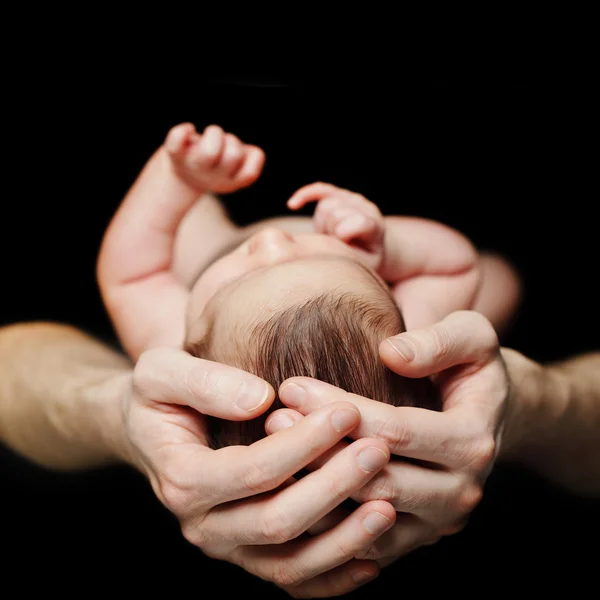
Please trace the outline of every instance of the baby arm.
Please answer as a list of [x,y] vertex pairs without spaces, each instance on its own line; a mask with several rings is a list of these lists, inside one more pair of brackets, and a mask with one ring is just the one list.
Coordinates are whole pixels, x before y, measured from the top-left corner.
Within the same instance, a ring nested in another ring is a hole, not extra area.
[[104,236],[98,260],[97,273],[101,294],[116,331],[126,352],[135,360],[145,349],[160,345],[179,346],[183,343],[188,289],[173,273],[172,268],[176,232],[185,215],[204,192],[229,193],[252,184],[259,177],[264,161],[264,153],[259,148],[245,144],[216,126],[208,126],[201,136],[190,123],[185,123],[172,128],[164,142],[147,163],[113,218]]
[[395,299],[402,311],[407,327],[411,329],[426,326],[438,321],[451,312],[466,309],[478,310],[489,318],[496,327],[504,326],[517,304],[513,301],[501,301],[503,288],[508,289],[508,283],[514,284],[510,290],[513,300],[518,296],[517,279],[510,267],[499,257],[481,257],[468,239],[458,232],[440,223],[420,218],[392,216],[383,217],[376,205],[359,195],[322,182],[302,187],[287,201],[290,209],[297,209],[312,201],[318,202],[314,217],[316,230],[339,238],[357,251],[357,257],[378,272],[390,286]]
[[385,220],[385,249],[380,274],[393,285],[393,294],[403,311],[407,327],[411,329],[427,326],[439,321],[452,312],[459,310],[474,310],[484,315],[493,325],[498,335],[502,334],[510,324],[516,312],[521,296],[521,283],[517,270],[500,255],[477,251],[470,241],[458,231],[435,221],[411,217],[387,216]]
[[419,218],[391,216],[385,218],[385,244],[383,260],[379,271],[383,278],[390,283],[394,297],[403,311],[407,329],[420,328],[438,322],[451,312],[473,308],[480,289],[481,273],[477,252],[470,242],[458,232],[440,223]]

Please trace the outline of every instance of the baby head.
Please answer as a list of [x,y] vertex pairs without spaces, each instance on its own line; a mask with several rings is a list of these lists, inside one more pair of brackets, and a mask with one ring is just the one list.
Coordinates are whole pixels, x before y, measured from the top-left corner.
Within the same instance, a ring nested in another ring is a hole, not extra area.
[[[211,265],[199,278],[192,291],[188,312],[186,350],[195,356],[224,363],[250,372],[266,380],[277,390],[285,379],[295,376],[309,376],[342,388],[349,392],[398,406],[415,406],[439,410],[439,400],[429,380],[404,378],[387,369],[380,360],[378,350],[381,340],[405,330],[402,317],[385,283],[370,269],[359,262],[352,248],[332,237],[321,235],[292,235],[277,229],[265,229],[252,237],[233,252]],[[269,413],[283,406],[277,398],[270,409],[257,420],[238,422],[210,419],[210,444],[214,448],[235,444],[249,444],[265,436],[264,423]]]

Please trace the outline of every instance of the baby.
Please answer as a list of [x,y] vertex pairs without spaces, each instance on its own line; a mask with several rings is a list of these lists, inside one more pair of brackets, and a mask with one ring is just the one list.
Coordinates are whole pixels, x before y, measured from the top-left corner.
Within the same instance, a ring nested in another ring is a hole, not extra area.
[[[230,193],[251,185],[261,174],[265,156],[260,148],[247,144],[216,126],[210,126],[200,135],[190,123],[174,127],[138,177],[107,229],[98,259],[98,279],[103,298],[123,346],[134,361],[145,349],[162,345],[182,347],[195,356],[224,363],[255,373],[277,389],[286,378],[299,375],[314,377],[360,395],[396,405],[440,409],[439,400],[429,379],[405,379],[386,369],[379,359],[379,345],[386,337],[437,321],[456,309],[477,309],[501,326],[515,309],[518,290],[512,271],[499,260],[483,261],[468,240],[456,231],[435,222],[415,218],[382,216],[378,208],[360,195],[321,182],[299,189],[287,202],[292,211],[317,201],[314,217],[282,217],[238,228],[212,193]],[[210,420],[210,446],[249,444],[264,436],[264,422],[269,413],[282,406],[277,400],[261,418],[240,423]]]

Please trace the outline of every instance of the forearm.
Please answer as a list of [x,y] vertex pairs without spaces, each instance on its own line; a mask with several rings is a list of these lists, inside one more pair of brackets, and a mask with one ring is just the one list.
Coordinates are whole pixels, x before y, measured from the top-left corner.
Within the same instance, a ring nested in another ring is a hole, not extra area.
[[478,292],[480,280],[480,270],[477,252],[468,239],[458,232],[439,223],[416,218],[400,217],[386,217],[383,259],[378,272],[392,287],[394,297],[403,313],[407,328],[412,329],[431,325],[453,311],[471,309]]
[[600,353],[590,353],[557,363],[542,366],[511,350],[502,350],[513,386],[504,439],[500,452],[500,458],[521,463],[535,470],[545,477],[576,492],[592,495],[600,495]]
[[406,279],[421,276],[449,276],[468,272],[478,265],[478,253],[469,240],[459,232],[440,223],[418,218],[408,217],[386,216],[385,223],[384,250],[382,264],[378,270],[380,275],[392,285]]
[[188,184],[176,172],[165,148],[161,147],[152,156],[125,197],[106,232],[98,261],[98,274],[101,286],[105,287],[139,280],[163,271],[169,271],[177,230],[187,212],[204,191]]
[[158,345],[182,345],[184,334],[183,318],[187,301],[187,290],[172,271],[177,230],[186,213],[201,194],[201,190],[188,185],[176,172],[164,147],[159,149],[149,161],[121,205],[105,234],[98,260],[97,273],[101,294],[116,331],[126,351],[134,360],[147,348]]
[[90,468],[125,459],[128,453],[124,439],[119,397],[131,372],[131,365],[124,357],[78,330],[64,325],[45,323],[25,323],[0,328],[0,441],[10,448],[42,466],[58,469],[71,469]]

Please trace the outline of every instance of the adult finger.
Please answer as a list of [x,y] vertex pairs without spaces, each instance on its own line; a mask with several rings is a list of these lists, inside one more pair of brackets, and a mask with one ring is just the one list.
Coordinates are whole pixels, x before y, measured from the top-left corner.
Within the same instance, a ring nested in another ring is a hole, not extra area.
[[[432,524],[445,525],[472,511],[481,499],[482,493],[481,487],[469,477],[457,472],[431,468],[400,460],[392,460],[361,488],[351,495],[352,500],[362,503],[374,500],[382,500],[391,503],[398,512],[411,513]],[[318,457],[305,468],[310,472],[321,468],[330,460],[348,446],[347,442],[341,441],[334,447]],[[315,531],[331,527],[339,516],[329,515],[315,527]],[[270,432],[277,430],[277,421],[269,427]]]
[[424,377],[433,375],[455,366],[469,364],[474,369],[499,358],[499,345],[497,335],[491,323],[481,314],[473,311],[456,311],[430,327],[412,330],[386,339],[380,345],[380,356],[388,368],[401,375],[409,377]]
[[[350,403],[340,403],[328,406],[303,419],[294,426],[262,439],[249,446],[230,446],[202,455],[201,460],[192,461],[188,458],[178,465],[181,479],[185,481],[188,488],[203,489],[202,498],[197,499],[203,507],[215,505],[272,491],[304,468],[318,456],[333,446],[356,426],[361,418],[358,412]],[[217,533],[232,525],[224,522],[216,528]],[[180,507],[188,513],[194,513],[194,506]],[[375,442],[384,452],[386,447],[379,442]],[[191,522],[191,528],[204,524]],[[240,521],[245,518],[242,510]],[[312,503],[312,497],[304,502]]]
[[386,566],[395,560],[421,546],[434,544],[442,537],[436,529],[413,515],[407,514],[398,514],[395,525],[378,538],[370,548],[356,555],[357,558],[362,559],[376,560],[380,566]]
[[375,561],[359,560],[353,560],[296,586],[284,586],[283,589],[294,598],[324,598],[344,595],[375,579],[379,575],[380,569]]
[[333,402],[345,401],[354,404],[361,414],[361,423],[349,435],[355,439],[369,437],[381,439],[387,444],[392,454],[413,458],[444,465],[450,468],[461,468],[470,465],[477,469],[492,458],[494,453],[494,441],[492,435],[486,435],[487,417],[484,410],[461,410],[460,406],[442,413],[413,407],[397,407],[349,393],[336,387],[314,379],[303,377],[294,377],[283,382],[279,390],[279,397],[285,405],[305,415]]
[[[281,544],[297,537],[321,519],[369,481],[389,460],[389,452],[381,441],[365,439],[356,442],[338,454],[320,469],[309,474],[293,484],[268,496],[252,498],[245,502],[219,506],[202,519],[201,527],[203,538],[226,539],[237,545]],[[285,430],[268,439],[273,440],[279,435],[292,430]]]
[[148,403],[167,403],[188,406],[204,414],[235,421],[251,419],[263,413],[272,403],[275,397],[273,388],[263,380],[247,372],[222,364],[193,357],[186,352],[170,348],[156,348],[143,353],[140,357],[134,371],[133,384],[140,398]]
[[281,586],[296,586],[349,561],[356,555],[367,551],[383,533],[392,527],[396,518],[396,513],[391,505],[384,502],[372,502],[361,506],[339,525],[316,537],[307,537],[287,542],[285,546],[273,545],[240,547],[232,553],[232,558],[242,561],[244,566],[259,576],[272,581]]
[[463,474],[439,469],[433,469],[401,460],[393,460],[352,497],[356,502],[364,502],[374,500],[382,500],[390,502],[398,512],[413,514],[429,524],[437,526],[446,526],[472,511],[482,498],[482,487]]

